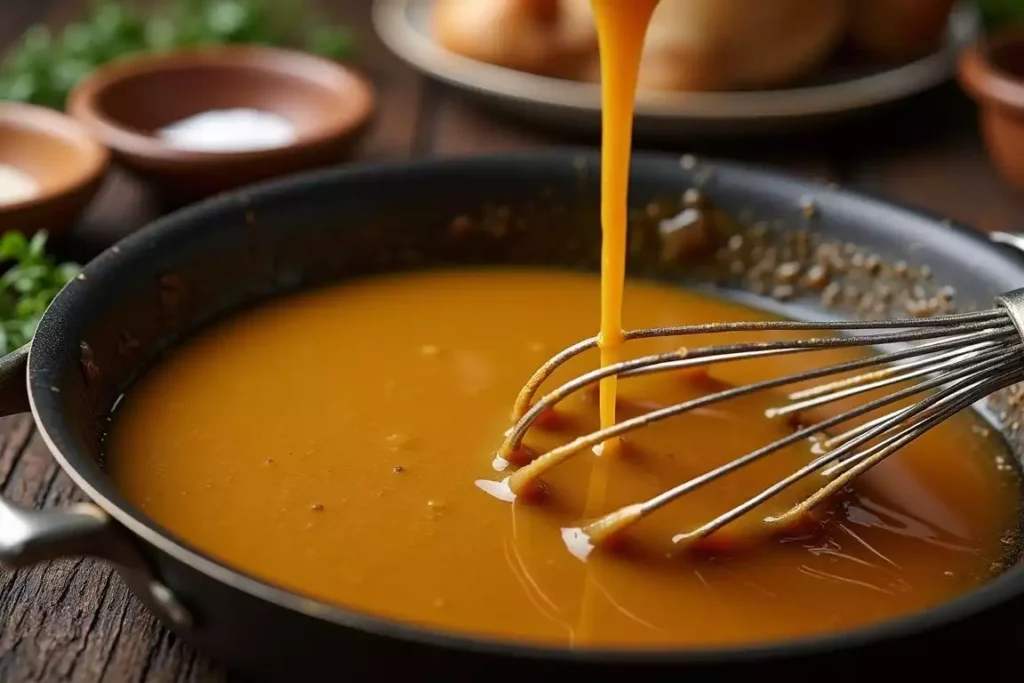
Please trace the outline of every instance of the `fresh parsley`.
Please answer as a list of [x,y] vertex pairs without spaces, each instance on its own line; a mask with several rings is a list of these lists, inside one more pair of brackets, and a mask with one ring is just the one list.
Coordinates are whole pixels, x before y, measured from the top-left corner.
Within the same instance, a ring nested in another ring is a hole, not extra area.
[[47,233],[43,231],[37,232],[29,239],[19,232],[9,231],[0,236],[0,263],[10,266],[0,276],[0,355],[5,354],[22,346],[31,340],[39,320],[61,288],[78,274],[80,267],[77,263],[59,263],[46,252]]
[[147,15],[120,0],[95,0],[84,21],[70,24],[58,34],[41,24],[30,28],[0,67],[0,100],[24,102],[62,109],[71,90],[94,69],[110,61],[136,53],[167,50],[191,46],[243,43],[298,47],[337,60],[353,60],[357,50],[356,38],[347,28],[331,26],[312,14],[301,0],[166,0]]
[[978,9],[986,26],[991,29],[1004,25],[1024,20],[1024,0],[975,0],[975,5]]

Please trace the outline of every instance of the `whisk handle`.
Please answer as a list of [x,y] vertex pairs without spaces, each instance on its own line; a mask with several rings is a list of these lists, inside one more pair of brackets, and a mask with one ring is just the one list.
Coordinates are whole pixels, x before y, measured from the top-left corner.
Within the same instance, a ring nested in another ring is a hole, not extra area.
[[1004,293],[996,298],[997,305],[1005,309],[1009,316],[1024,341],[1024,288],[1023,288]]

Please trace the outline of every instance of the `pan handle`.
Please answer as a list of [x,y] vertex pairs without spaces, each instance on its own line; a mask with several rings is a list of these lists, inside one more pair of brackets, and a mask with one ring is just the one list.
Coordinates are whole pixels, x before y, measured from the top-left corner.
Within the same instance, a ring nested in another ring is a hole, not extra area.
[[18,506],[0,496],[0,565],[15,569],[29,566],[50,560],[77,557],[92,557],[104,560],[116,566],[121,575],[133,578],[135,586],[144,586],[148,595],[140,595],[144,602],[163,617],[179,627],[188,628],[195,624],[192,615],[166,586],[155,578],[149,564],[128,537],[126,532],[100,507],[92,503],[78,503],[60,509],[34,510]]
[[[60,509],[37,510],[21,507],[0,496],[0,565],[12,568],[20,568],[55,559],[86,556],[102,559],[116,566],[122,574],[133,576],[135,585],[145,586],[148,594],[139,596],[153,609],[179,627],[187,628],[193,625],[193,617],[164,584],[155,579],[149,564],[123,529],[100,507],[92,503],[78,503]],[[0,358],[0,415],[5,416],[26,412],[29,408],[26,373],[29,344]]]
[[106,545],[105,537],[111,520],[95,504],[81,503],[57,510],[32,510],[16,506],[0,496],[0,564],[13,568],[26,567],[40,562],[63,557],[89,555],[94,553],[96,548]]
[[0,357],[0,416],[6,416],[26,412],[30,409],[27,390],[27,364],[30,343],[18,349]]

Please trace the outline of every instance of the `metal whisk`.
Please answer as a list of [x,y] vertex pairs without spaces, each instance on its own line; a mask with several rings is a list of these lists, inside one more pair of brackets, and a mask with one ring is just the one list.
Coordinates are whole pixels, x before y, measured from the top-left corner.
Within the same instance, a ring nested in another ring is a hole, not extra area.
[[850,483],[853,479],[953,415],[995,392],[1024,379],[1024,288],[999,296],[992,310],[928,318],[875,321],[720,323],[636,330],[625,333],[626,340],[736,332],[794,331],[858,331],[866,333],[796,340],[726,344],[677,350],[618,363],[579,376],[533,402],[540,385],[563,363],[597,345],[597,338],[586,339],[558,353],[538,370],[521,391],[513,411],[515,423],[497,455],[508,459],[539,415],[573,393],[610,376],[626,377],[752,358],[839,348],[914,343],[907,348],[722,391],[653,411],[578,438],[545,453],[513,473],[506,483],[515,495],[552,468],[588,448],[662,420],[743,395],[858,370],[864,372],[789,394],[789,404],[768,410],[766,417],[779,417],[885,387],[906,386],[840,414],[799,429],[785,437],[687,481],[648,500],[629,505],[587,524],[582,530],[594,547],[646,516],[701,487],[785,447],[902,400],[927,393],[926,397],[818,442],[812,449],[813,458],[807,465],[697,529],[676,535],[672,541],[682,545],[713,533],[819,469],[826,482],[816,492],[781,515],[765,518],[765,524],[785,526]]

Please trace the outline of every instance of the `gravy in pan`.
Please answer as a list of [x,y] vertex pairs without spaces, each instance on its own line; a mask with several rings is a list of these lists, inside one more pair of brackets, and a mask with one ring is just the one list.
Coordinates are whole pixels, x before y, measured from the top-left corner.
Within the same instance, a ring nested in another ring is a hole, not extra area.
[[[542,271],[464,270],[379,277],[299,295],[239,315],[187,343],[131,390],[115,416],[106,463],[119,489],[151,518],[188,544],[240,570],[303,594],[357,610],[458,633],[567,646],[655,647],[741,644],[812,635],[875,623],[931,607],[982,583],[1001,569],[1019,521],[1019,480],[1003,444],[970,412],[954,417],[875,468],[807,525],[778,536],[750,532],[772,505],[785,507],[807,492],[799,487],[683,553],[673,552],[671,536],[695,528],[809,461],[811,444],[796,444],[658,511],[582,561],[564,545],[562,530],[652,495],[793,432],[793,424],[763,417],[783,396],[764,393],[698,410],[606,444],[599,457],[585,453],[544,474],[541,500],[508,502],[495,494],[492,458],[507,427],[511,401],[536,368],[553,353],[600,330],[600,353],[574,358],[551,380],[553,384],[603,363],[674,349],[679,340],[651,340],[622,345],[622,329],[763,318],[764,314],[721,300],[657,285],[624,282],[626,211],[633,103],[640,50],[655,0],[593,0],[603,56],[602,277]],[[620,419],[726,388],[857,357],[848,350],[757,359],[700,372],[668,373],[611,382],[573,396],[527,435],[525,448],[540,452]],[[714,340],[688,338],[694,347]]]
[[[1001,541],[1017,529],[1019,490],[1016,472],[997,463],[1010,457],[973,414],[962,413],[872,470],[812,528],[742,546],[721,544],[666,558],[672,534],[692,528],[807,461],[807,445],[778,453],[651,515],[630,531],[621,548],[593,552],[583,563],[564,546],[560,529],[636,501],[791,432],[786,421],[764,419],[763,410],[785,398],[780,394],[761,394],[660,423],[625,439],[612,459],[581,455],[546,473],[543,501],[506,503],[487,494],[476,483],[500,479],[491,462],[508,424],[511,401],[527,378],[551,353],[592,334],[599,324],[600,280],[593,276],[545,271],[459,270],[372,278],[283,299],[229,319],[177,350],[128,393],[114,417],[106,464],[121,491],[155,521],[191,546],[259,578],[341,606],[456,632],[561,645],[655,646],[745,643],[821,633],[886,620],[943,602],[993,576],[1008,549]],[[829,351],[714,366],[710,375],[680,373],[623,379],[617,401],[619,419],[710,391],[854,357],[855,351]],[[629,328],[765,318],[764,314],[726,301],[663,286],[630,282],[625,289],[624,323]],[[599,426],[598,393],[584,391],[562,404],[555,417],[527,434],[526,446],[538,452]],[[584,510],[596,461],[605,466],[609,484],[597,509]],[[632,341],[621,350],[624,359],[677,348],[679,340]],[[596,366],[597,352],[575,358],[551,380],[552,386]],[[692,337],[691,346],[714,341]]]

